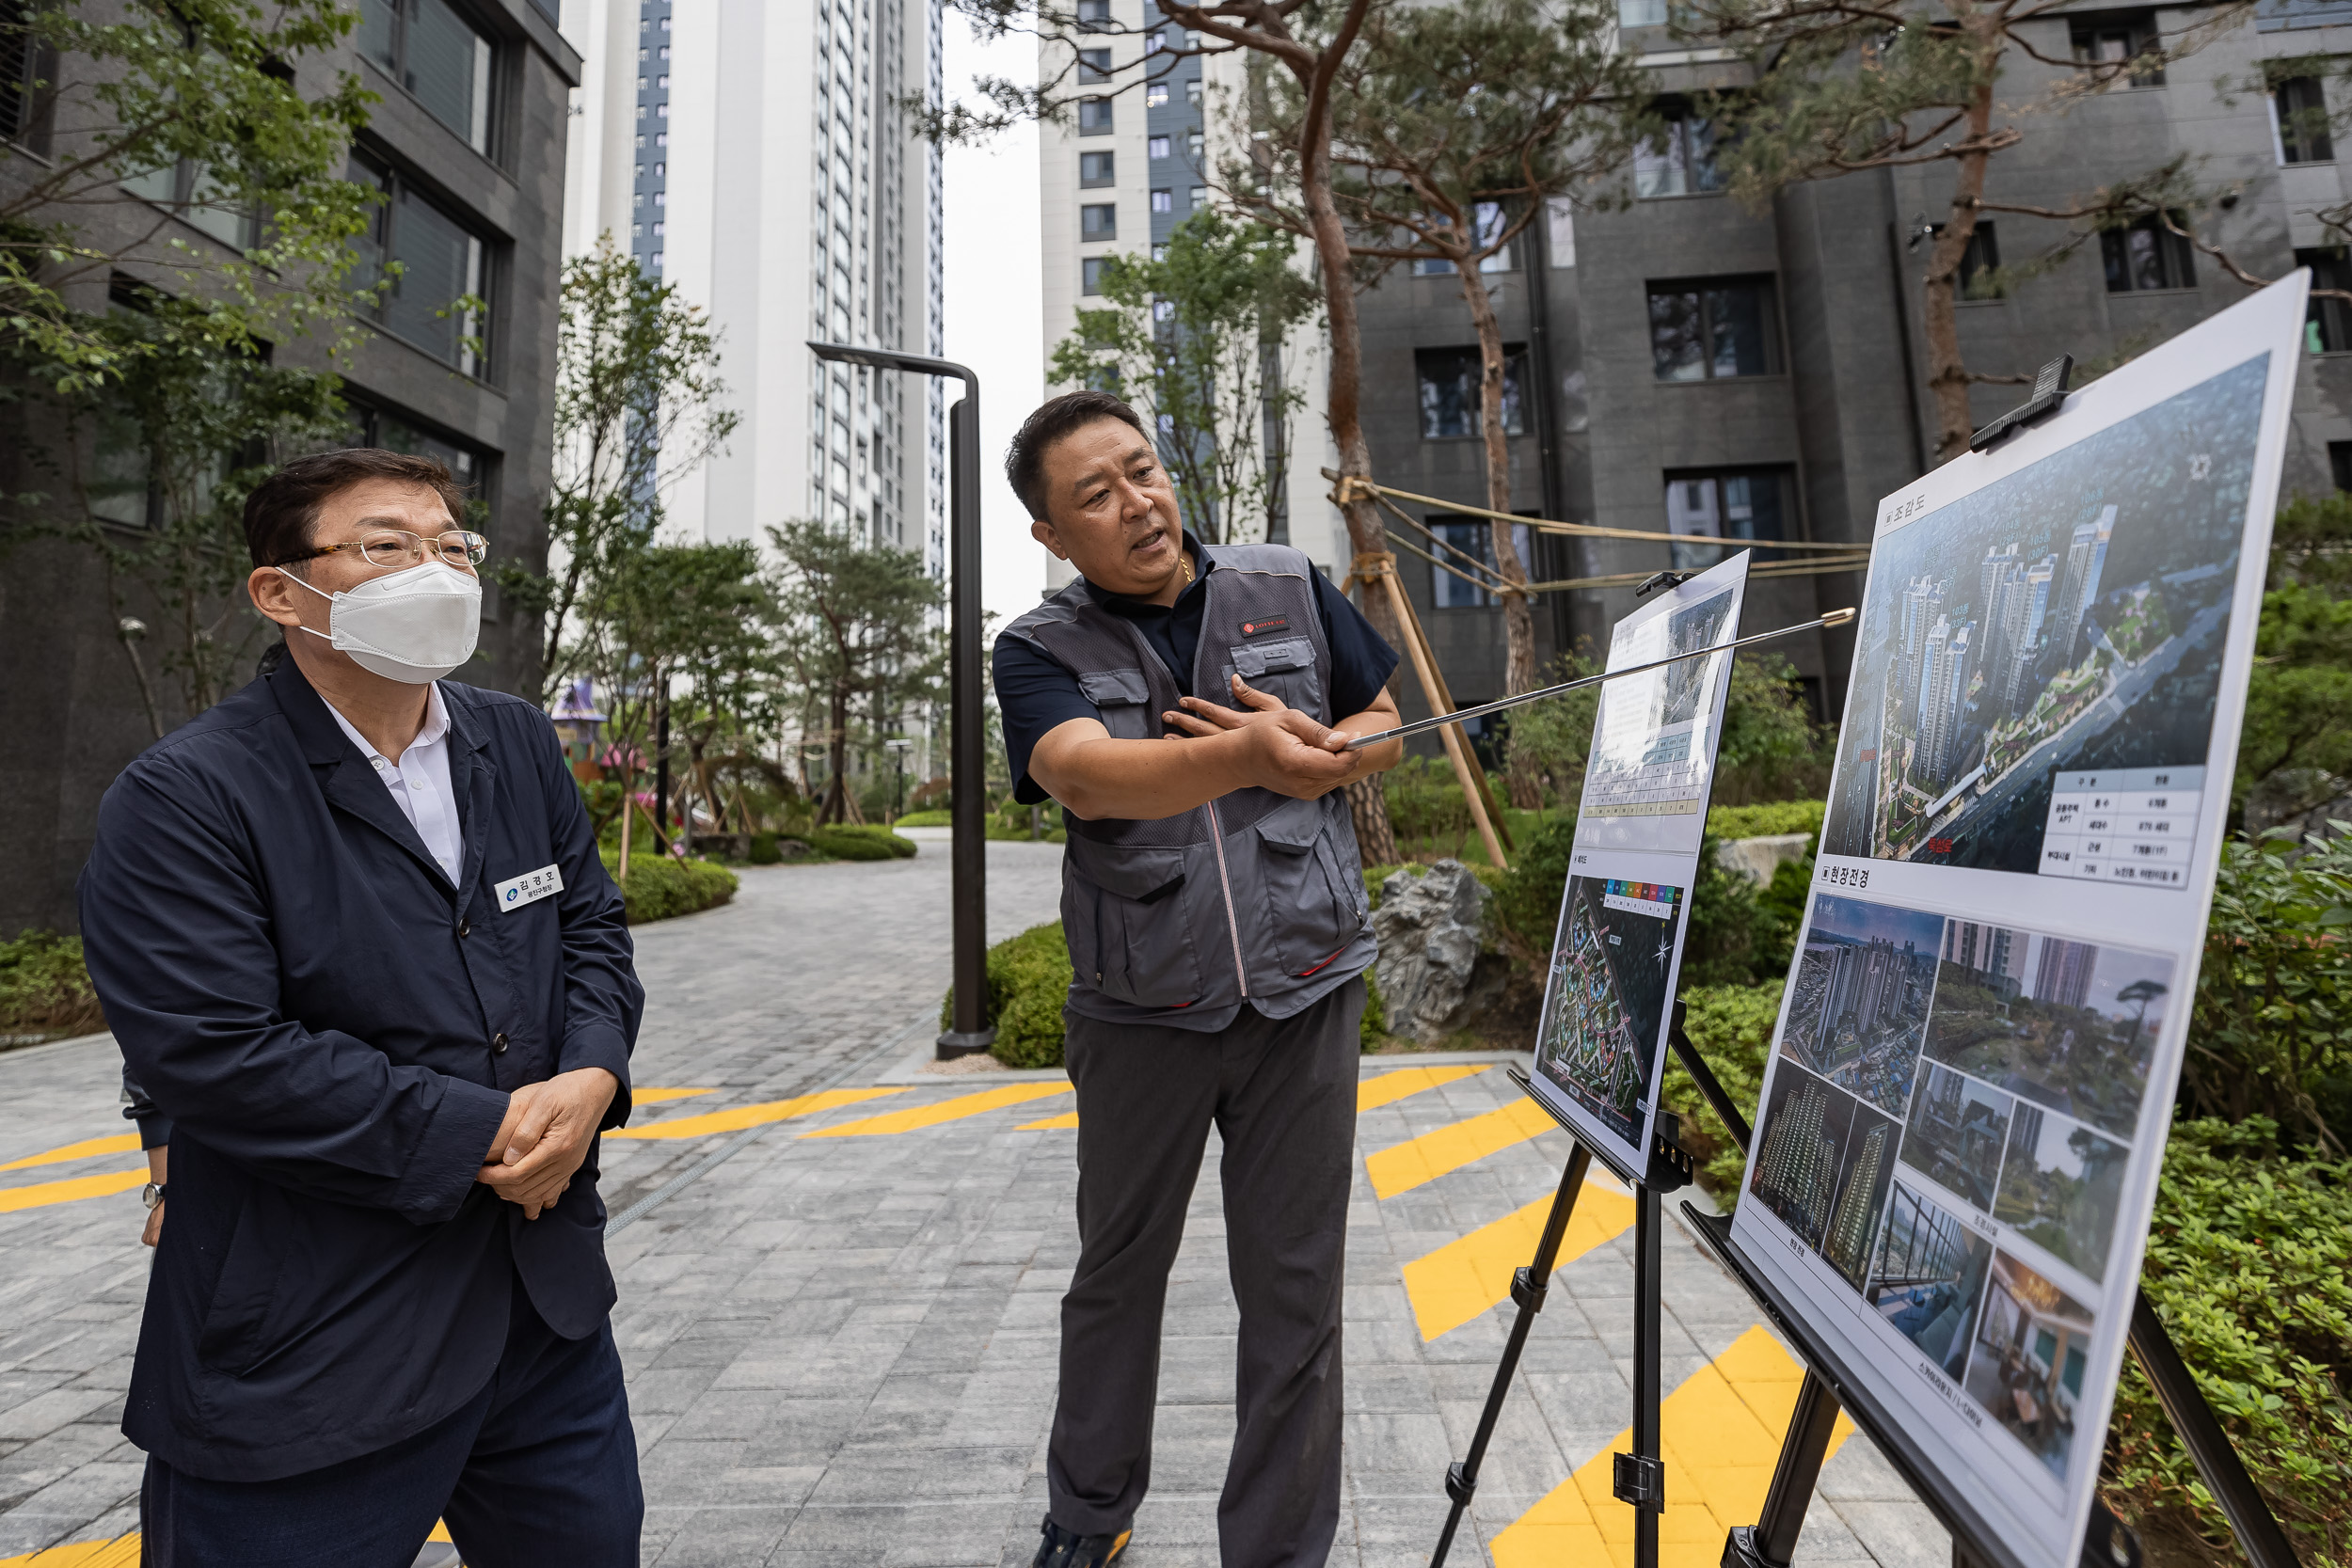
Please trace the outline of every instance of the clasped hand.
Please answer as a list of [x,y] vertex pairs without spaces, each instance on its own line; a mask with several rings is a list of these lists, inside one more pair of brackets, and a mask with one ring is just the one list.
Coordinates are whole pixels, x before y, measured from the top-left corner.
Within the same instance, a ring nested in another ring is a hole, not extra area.
[[534,1219],[560,1197],[586,1157],[619,1083],[611,1071],[600,1068],[583,1068],[513,1090],[507,1111],[476,1178],[502,1197],[523,1207],[527,1219]]
[[1206,737],[1236,731],[1249,732],[1259,784],[1295,798],[1316,799],[1349,783],[1358,771],[1359,758],[1345,750],[1350,734],[1325,726],[1306,713],[1289,707],[1274,695],[1254,690],[1237,674],[1230,678],[1233,693],[1247,710],[1238,710],[1194,697],[1180,698],[1183,710],[1163,713],[1164,721],[1186,736]]

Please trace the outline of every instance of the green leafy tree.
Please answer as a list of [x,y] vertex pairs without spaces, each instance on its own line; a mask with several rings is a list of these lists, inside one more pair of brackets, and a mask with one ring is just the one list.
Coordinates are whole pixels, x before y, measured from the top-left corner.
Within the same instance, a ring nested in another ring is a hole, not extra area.
[[841,822],[848,815],[847,777],[853,727],[862,717],[874,736],[898,732],[899,715],[937,698],[945,676],[947,652],[937,611],[943,599],[940,584],[925,570],[919,553],[875,546],[816,521],[790,521],[767,531],[777,564],[774,588],[782,628],[776,650],[787,687],[818,722],[803,727],[822,734],[830,770],[816,809],[818,822]]
[[644,276],[634,259],[618,251],[608,232],[592,253],[566,261],[562,274],[555,405],[555,461],[547,507],[551,569],[545,575],[510,562],[499,571],[502,589],[519,611],[543,615],[543,701],[589,670],[600,640],[574,625],[576,618],[610,602],[618,580],[637,571],[661,523],[663,491],[723,449],[739,418],[724,405],[716,336],[701,309],[688,304],[673,286]]
[[254,354],[262,343],[316,331],[340,343],[351,329],[355,305],[353,241],[365,230],[377,191],[344,178],[349,144],[373,100],[352,72],[339,71],[306,94],[302,68],[339,46],[358,19],[332,0],[179,0],[104,6],[67,3],[10,7],[0,23],[0,55],[27,59],[34,67],[20,97],[24,131],[0,145],[0,342],[33,383],[62,393],[136,373],[155,341],[106,331],[104,312],[76,302],[120,273],[190,302],[170,325],[177,335],[230,356]]
[[135,675],[150,726],[156,737],[224,697],[266,627],[242,591],[249,566],[242,528],[243,499],[287,454],[334,444],[348,425],[333,374],[273,366],[250,354],[219,353],[201,321],[207,307],[144,293],[133,304],[79,328],[113,363],[136,363],[137,373],[119,379],[83,378],[54,398],[69,435],[64,468],[72,504],[32,514],[39,531],[80,541],[97,555],[118,640]]
[[[2252,8],[2246,0],[2166,16],[2185,19],[2175,32],[2150,34],[2137,51],[2077,62],[2043,53],[2053,8],[2042,0],[1677,0],[1677,24],[1685,34],[1739,49],[1753,68],[1752,85],[1708,96],[1684,135],[1706,146],[1735,194],[1759,209],[1788,183],[1860,171],[1938,166],[1948,171],[1950,194],[1944,219],[1912,240],[1928,242],[1920,279],[1937,462],[1965,451],[1973,428],[1969,392],[1978,384],[2030,384],[2031,371],[1992,372],[1970,368],[1961,352],[1956,309],[1963,268],[1979,220],[1987,214],[2014,214],[2063,225],[2052,245],[2021,265],[1976,274],[1970,287],[1984,293],[2005,293],[2062,261],[2101,232],[2148,224],[2220,259],[2233,275],[2255,282],[2195,231],[2196,217],[2222,193],[2202,191],[2185,155],[2053,206],[2002,199],[1990,179],[1997,157],[2087,98],[2139,85],[2243,22]],[[2056,78],[2039,88],[2021,87],[2010,68],[2060,67]]]
[[[1404,262],[1441,262],[1454,274],[1481,348],[1480,415],[1489,509],[1511,512],[1505,344],[1485,268],[1508,254],[1550,200],[1605,182],[1629,155],[1645,119],[1627,106],[1645,103],[1648,76],[1617,44],[1617,8],[1592,0],[1459,0],[1441,6],[1379,5],[1365,19],[1362,40],[1334,73],[1328,189],[1360,278]],[[1225,169],[1226,188],[1246,211],[1300,235],[1316,231],[1298,153],[1312,105],[1297,83],[1270,77],[1254,109],[1267,136]],[[1507,523],[1493,522],[1491,546],[1506,613],[1505,692],[1528,691],[1537,683],[1528,571]],[[1534,780],[1513,775],[1514,803],[1530,808],[1540,798]]]
[[1149,419],[1188,525],[1213,544],[1263,538],[1285,483],[1291,421],[1306,399],[1295,382],[1293,336],[1317,310],[1317,290],[1291,265],[1295,241],[1279,230],[1203,209],[1176,227],[1160,255],[1106,258],[1100,285],[1106,306],[1079,310],[1075,330],[1055,348],[1048,373],[1057,385],[1116,385]]

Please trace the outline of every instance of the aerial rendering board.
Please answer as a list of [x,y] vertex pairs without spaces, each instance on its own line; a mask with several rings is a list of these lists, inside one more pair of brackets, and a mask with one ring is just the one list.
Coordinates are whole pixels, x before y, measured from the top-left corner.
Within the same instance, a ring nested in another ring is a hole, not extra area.
[[1951,1496],[1967,1498],[1996,1560],[2028,1568],[2071,1568],[2077,1561],[2122,1355],[2210,903],[2253,645],[2309,279],[2298,273],[2073,394],[2058,414],[1985,452],[1957,458],[1881,504],[1812,897],[1787,986],[1731,1239]]
[[[1602,686],[1568,878],[1558,923],[1531,1077],[1538,1095],[1603,1162],[1632,1180],[1645,1172],[1671,1008],[1712,780],[1732,654],[1682,660]],[[1722,645],[1738,638],[1749,556],[1745,552],[1659,595],[1616,624],[1606,667],[1619,669]]]

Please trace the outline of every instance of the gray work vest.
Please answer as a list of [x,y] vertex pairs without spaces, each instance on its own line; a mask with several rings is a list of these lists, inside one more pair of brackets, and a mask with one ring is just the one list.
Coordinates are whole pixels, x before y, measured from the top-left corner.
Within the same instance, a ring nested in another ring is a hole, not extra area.
[[[1362,971],[1376,955],[1353,827],[1343,791],[1309,801],[1249,786],[1168,818],[1081,820],[1068,814],[1061,911],[1075,979],[1070,1005],[1089,1017],[1166,1022],[1249,1004],[1270,1018],[1291,1017]],[[1330,725],[1331,659],[1306,554],[1285,546],[1202,546],[1213,563],[1202,580],[1206,599],[1191,689],[1195,695],[1232,705],[1231,674]],[[1132,622],[1101,607],[1081,578],[1015,621],[1001,634],[1022,639],[1073,673],[1113,738],[1157,739],[1166,732],[1160,714],[1178,707],[1180,689],[1161,656]]]

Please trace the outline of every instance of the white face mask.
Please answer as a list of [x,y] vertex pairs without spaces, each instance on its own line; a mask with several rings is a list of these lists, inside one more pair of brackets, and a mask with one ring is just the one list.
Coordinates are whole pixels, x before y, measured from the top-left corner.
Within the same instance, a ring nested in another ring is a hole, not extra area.
[[328,634],[302,628],[327,640],[366,670],[392,680],[422,686],[450,673],[472,656],[478,641],[482,589],[477,578],[433,561],[366,581],[355,589],[328,594],[278,567],[282,575],[331,601]]

